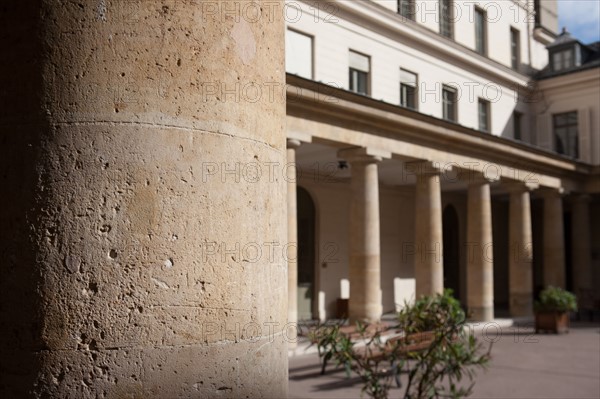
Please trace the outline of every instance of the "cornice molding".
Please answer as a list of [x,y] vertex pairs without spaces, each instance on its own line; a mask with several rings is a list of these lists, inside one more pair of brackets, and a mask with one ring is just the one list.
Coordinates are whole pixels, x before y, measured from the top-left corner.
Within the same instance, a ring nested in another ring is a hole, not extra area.
[[287,75],[288,93],[287,115],[324,121],[346,125],[351,124],[360,131],[408,142],[464,156],[487,160],[554,176],[558,176],[579,181],[592,175],[595,168],[591,165],[567,159],[541,148],[484,133],[459,125],[397,106],[292,75]]
[[599,67],[572,72],[572,73],[551,77],[537,81],[538,87],[545,90],[552,89],[559,89],[566,86],[571,87],[578,84],[590,85],[590,83],[600,85],[600,65]]

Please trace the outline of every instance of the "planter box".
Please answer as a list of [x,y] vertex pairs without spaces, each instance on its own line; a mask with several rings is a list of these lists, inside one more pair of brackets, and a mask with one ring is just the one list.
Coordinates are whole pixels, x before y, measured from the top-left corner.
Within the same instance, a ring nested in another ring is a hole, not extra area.
[[569,316],[568,312],[535,312],[535,324],[536,334],[540,331],[548,331],[553,332],[558,334],[563,333],[568,333],[569,329]]
[[343,319],[348,318],[348,304],[349,300],[347,299],[338,298],[337,301],[336,306],[337,304],[336,311],[336,317],[339,319]]

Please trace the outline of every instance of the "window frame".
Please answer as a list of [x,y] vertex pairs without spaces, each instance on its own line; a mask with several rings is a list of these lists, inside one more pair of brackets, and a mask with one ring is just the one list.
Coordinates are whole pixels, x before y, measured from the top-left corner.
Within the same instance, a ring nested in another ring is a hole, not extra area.
[[[306,79],[315,80],[315,36],[311,34],[298,30],[293,28],[287,27],[286,31],[289,31],[306,37],[310,39],[311,47],[310,55],[311,57],[310,64],[311,62],[310,69],[310,78],[305,77],[294,73],[295,72],[287,72],[287,63],[285,66],[286,73],[291,73]],[[286,56],[287,59],[287,53]]]
[[516,140],[522,141],[523,139],[522,134],[523,113],[518,111],[513,111],[513,138]]
[[511,66],[514,70],[518,70],[520,68],[521,60],[521,36],[519,30],[511,26],[510,29],[511,56]]
[[[397,0],[397,13],[403,17],[413,21],[416,19],[416,7],[415,0]],[[405,10],[408,9],[407,14],[409,15],[406,15],[403,11]]]
[[[487,38],[487,14],[485,10],[479,7],[474,7],[474,13],[475,19],[474,23],[475,27],[475,51],[479,54],[486,56],[488,51]],[[480,27],[478,21],[480,21],[481,25]],[[481,15],[481,19],[477,18]],[[481,36],[479,31],[481,28]]]
[[[478,106],[477,114],[478,116],[478,131],[486,133],[491,133],[491,105],[490,101],[480,97],[477,102]],[[482,126],[482,105],[484,106],[485,114],[485,126]]]
[[[563,48],[559,50],[553,51],[551,52],[550,57],[551,66],[553,71],[560,71],[569,69],[575,67],[575,49],[572,47],[566,47],[568,48]],[[555,62],[555,57],[560,55],[560,64],[558,68]],[[566,60],[568,59],[563,56],[568,53],[570,56],[570,61],[567,65]]]
[[[368,72],[351,66],[349,61],[348,68],[349,83],[348,87],[349,91],[362,95],[369,96],[371,95],[371,57],[368,55],[361,52],[349,49],[347,54],[353,53],[366,58],[368,63]],[[357,76],[365,75],[365,92],[358,91],[358,88],[353,88],[353,84],[354,82],[353,77],[353,73],[357,73]]]
[[[446,85],[442,85],[442,119],[448,121],[456,123],[458,118],[458,100],[457,96],[458,94],[458,90],[452,86]],[[447,102],[444,96],[445,91],[446,92],[452,93],[453,97],[453,102]],[[446,107],[447,104],[451,104],[452,110],[451,115],[448,114]]]
[[[410,84],[403,82],[402,77],[400,79],[400,106],[409,109],[413,110],[418,111],[419,107],[418,94],[418,74],[404,68],[400,68],[400,73],[404,72],[415,76],[415,82],[414,86]],[[403,104],[403,87],[413,87],[413,102],[414,106],[412,107],[407,104]]]
[[[579,114],[577,110],[557,113],[552,114],[552,127],[553,149],[557,154],[563,155],[575,159],[579,159]],[[566,147],[562,153],[558,147],[558,142],[557,138],[562,139],[564,138],[566,143]],[[561,117],[565,117],[567,122],[559,125],[558,126],[557,121]],[[563,137],[560,136],[556,129],[566,129]],[[574,117],[574,123],[569,123],[570,117]]]
[[534,0],[534,27],[538,27],[541,26],[541,9],[540,0]]
[[[452,0],[438,0],[439,12],[439,31],[440,35],[448,38],[454,40],[454,23],[453,19],[454,1]],[[447,28],[447,33],[444,29],[445,25]],[[447,1],[447,7],[443,4]]]

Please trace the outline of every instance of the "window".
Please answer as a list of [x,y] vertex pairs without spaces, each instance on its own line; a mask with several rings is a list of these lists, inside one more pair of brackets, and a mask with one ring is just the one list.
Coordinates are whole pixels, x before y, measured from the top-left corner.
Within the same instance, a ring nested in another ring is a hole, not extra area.
[[513,135],[514,139],[518,140],[522,140],[522,118],[523,114],[515,111],[513,114]]
[[511,65],[513,69],[517,70],[520,65],[520,32],[516,29],[512,28],[510,29],[511,43]]
[[483,132],[490,132],[490,102],[480,98],[478,101],[478,120],[479,130]]
[[553,115],[554,150],[558,153],[569,156],[574,158],[578,158],[578,115],[576,111],[563,113]]
[[416,110],[417,108],[417,75],[411,72],[401,69],[400,72],[400,105],[404,107]]
[[534,0],[534,12],[535,18],[534,16],[535,27],[537,27],[541,25],[541,13],[540,0]]
[[486,33],[487,35],[486,20],[486,14],[484,10],[475,7],[475,28],[476,50],[477,52],[483,55],[487,55],[487,40]]
[[415,20],[415,0],[398,0],[398,13],[404,17],[413,20]]
[[286,35],[286,72],[288,72],[309,79],[313,79],[313,41],[312,37],[292,30],[287,30]]
[[552,67],[554,71],[558,71],[570,68],[574,66],[573,48],[570,48],[565,50],[553,52],[552,55]]
[[349,57],[349,90],[360,94],[367,95],[369,94],[369,83],[370,61],[369,57],[350,50]]
[[453,32],[452,15],[453,7],[452,0],[439,0],[440,24],[440,34],[444,36],[449,38],[453,38]]
[[451,121],[456,121],[456,114],[457,92],[455,89],[448,86],[443,86],[442,91],[443,115],[443,119]]

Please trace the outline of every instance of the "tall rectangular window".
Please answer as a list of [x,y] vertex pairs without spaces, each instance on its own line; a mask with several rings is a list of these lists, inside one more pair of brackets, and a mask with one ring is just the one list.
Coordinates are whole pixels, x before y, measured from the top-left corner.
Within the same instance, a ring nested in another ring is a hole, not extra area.
[[514,28],[510,28],[511,46],[511,65],[513,69],[517,70],[520,65],[520,32]]
[[513,136],[515,140],[522,140],[522,120],[523,114],[515,111],[513,114]]
[[415,20],[415,0],[398,0],[398,13],[404,17],[413,20]]
[[370,61],[369,57],[353,51],[349,51],[349,90],[359,94],[368,95],[370,90],[369,85]]
[[490,132],[490,102],[480,98],[478,101],[478,120],[479,130],[483,132]]
[[443,86],[442,91],[443,118],[443,119],[456,122],[457,117],[457,92],[454,88],[447,86]]
[[416,110],[417,108],[417,75],[411,72],[401,69],[400,72],[400,105],[404,107]]
[[286,30],[286,55],[285,59],[286,63],[286,72],[300,76],[309,79],[313,79],[313,39],[311,36],[291,30]]
[[554,149],[557,153],[569,156],[574,158],[578,158],[578,115],[577,111],[570,112],[553,115],[553,125]]
[[439,6],[440,28],[440,34],[444,36],[449,38],[453,38],[453,0],[439,0]]
[[477,52],[483,55],[487,55],[487,39],[486,14],[484,10],[475,7],[475,28],[476,50]]
[[537,27],[541,25],[541,13],[540,0],[534,0],[534,17],[535,27]]

